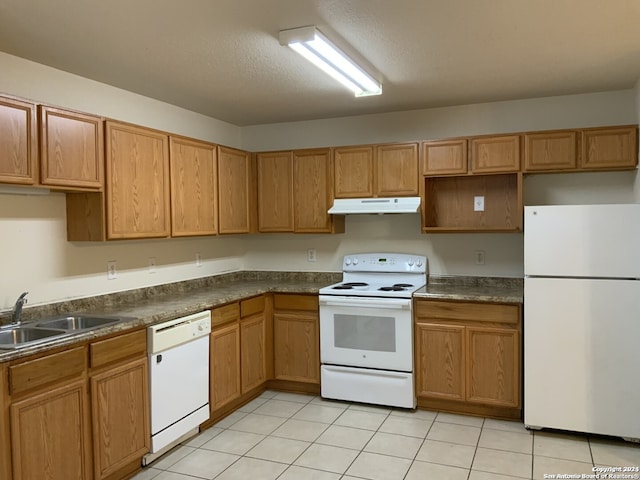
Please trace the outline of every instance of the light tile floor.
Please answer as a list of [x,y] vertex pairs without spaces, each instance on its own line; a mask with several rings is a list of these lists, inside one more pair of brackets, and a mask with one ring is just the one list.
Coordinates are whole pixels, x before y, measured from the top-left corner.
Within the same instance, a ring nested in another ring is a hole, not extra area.
[[276,480],[319,480],[358,479],[381,480],[492,480],[543,479],[546,475],[573,474],[593,474],[594,466],[628,467],[640,465],[640,446],[614,439],[552,432],[529,432],[522,423],[419,410],[415,412],[346,402],[327,401],[315,396],[268,391],[189,441],[175,448],[135,476],[133,480]]

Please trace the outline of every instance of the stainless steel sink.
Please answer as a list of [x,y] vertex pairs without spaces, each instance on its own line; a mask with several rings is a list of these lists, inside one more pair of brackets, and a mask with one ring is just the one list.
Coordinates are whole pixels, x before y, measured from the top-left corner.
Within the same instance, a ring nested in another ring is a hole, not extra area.
[[56,339],[60,337],[113,325],[131,319],[127,317],[123,317],[94,315],[70,315],[46,319],[31,323],[23,323],[19,325],[11,325],[0,328],[0,350],[5,349],[17,349],[42,343]]
[[10,349],[28,346],[48,341],[54,338],[68,334],[66,330],[46,328],[36,328],[20,325],[22,326],[3,327],[0,331],[0,349]]
[[45,320],[36,323],[35,326],[39,328],[46,328],[61,329],[69,331],[74,331],[94,329],[116,324],[124,319],[120,317],[92,316],[89,315],[85,316],[77,315],[79,316],[70,316]]

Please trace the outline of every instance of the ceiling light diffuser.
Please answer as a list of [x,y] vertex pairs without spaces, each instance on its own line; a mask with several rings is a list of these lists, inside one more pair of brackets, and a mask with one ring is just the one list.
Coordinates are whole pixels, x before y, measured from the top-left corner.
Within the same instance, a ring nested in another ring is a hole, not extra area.
[[336,46],[314,26],[309,26],[280,31],[280,44],[288,46],[335,79],[354,92],[356,97],[363,96],[378,95],[382,93],[381,83],[377,81]]

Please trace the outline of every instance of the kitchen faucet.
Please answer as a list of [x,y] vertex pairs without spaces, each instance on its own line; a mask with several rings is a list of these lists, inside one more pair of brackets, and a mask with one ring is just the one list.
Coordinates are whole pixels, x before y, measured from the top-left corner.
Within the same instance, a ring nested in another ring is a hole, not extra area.
[[29,292],[23,292],[18,298],[15,303],[12,315],[12,323],[16,325],[20,325],[21,323],[22,308],[27,301],[26,297]]

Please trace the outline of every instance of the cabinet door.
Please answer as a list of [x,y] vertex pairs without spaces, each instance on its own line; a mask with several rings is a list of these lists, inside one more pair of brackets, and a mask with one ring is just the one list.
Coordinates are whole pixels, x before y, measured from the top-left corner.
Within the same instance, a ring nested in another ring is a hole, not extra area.
[[319,367],[320,363],[319,352],[319,337],[318,314],[305,312],[287,313],[274,312],[274,339],[275,379],[314,383],[319,383]]
[[293,153],[289,152],[273,152],[257,154],[257,159],[258,228],[259,232],[292,232],[294,228],[293,211]]
[[241,367],[241,391],[243,394],[260,385],[266,381],[266,334],[265,330],[266,322],[265,318],[263,314],[249,317],[240,322]]
[[468,359],[466,384],[467,382],[467,401],[499,406],[512,407],[520,407],[520,338],[519,331],[512,329],[501,328],[467,327]]
[[0,182],[5,183],[32,185],[37,182],[37,166],[36,113],[34,104],[0,96]]
[[171,219],[171,236],[182,236],[215,235],[217,231],[217,150],[215,145],[178,137],[170,137]]
[[441,325],[420,322],[415,324],[416,386],[416,396],[458,400],[465,400],[465,363],[464,326]]
[[13,474],[13,480],[60,480],[91,479],[90,431],[88,416],[86,380],[82,379],[53,389],[48,389],[42,393],[13,403],[10,408],[11,416]]
[[149,451],[150,441],[147,359],[141,358],[110,369],[98,374],[92,375],[91,382],[94,465],[95,479],[103,479],[140,458]]
[[8,367],[7,363],[0,363],[0,479],[12,480],[11,472],[12,468],[11,455],[10,430],[9,405],[10,400],[8,394],[9,390],[8,381]]
[[169,233],[169,159],[168,136],[163,133],[139,127],[107,121],[106,169],[107,237],[113,239],[156,237],[167,237]]
[[520,135],[488,137],[475,138],[471,140],[471,157],[470,168],[471,172],[476,173],[516,172],[520,170]]
[[226,147],[218,146],[218,176],[219,234],[249,233],[251,228],[250,213],[251,169],[250,154],[246,152]]
[[582,145],[581,168],[587,170],[601,170],[632,169],[637,165],[638,159],[637,126],[628,127],[621,127],[586,129],[582,131]]
[[40,182],[44,185],[77,188],[99,189],[103,188],[104,151],[103,122],[100,117],[77,113],[45,106],[40,106],[40,126],[41,130],[40,147],[41,178]]
[[210,366],[210,406],[212,411],[239,397],[241,393],[240,374],[240,335],[238,322],[228,326],[213,330],[211,334],[211,342],[210,353],[211,357]]
[[547,132],[527,134],[524,137],[524,171],[556,171],[576,169],[577,165],[578,150],[577,145],[577,132],[573,131],[563,131],[559,132]]
[[459,139],[455,140],[447,140],[423,142],[422,146],[423,150],[423,160],[422,175],[448,175],[463,174],[467,173],[468,167],[467,155],[468,147],[468,143],[466,139]]
[[327,212],[331,206],[332,196],[332,183],[330,149],[294,151],[293,167],[294,231],[308,233],[331,233],[332,229],[331,217]]
[[335,169],[334,186],[335,198],[349,198],[372,197],[374,193],[373,186],[373,148],[365,146],[363,147],[342,147],[334,149],[334,165]]
[[410,143],[408,144],[382,145],[376,147],[375,151],[376,165],[375,184],[376,182],[375,194],[380,197],[399,196],[413,196],[418,195],[418,143]]

